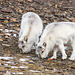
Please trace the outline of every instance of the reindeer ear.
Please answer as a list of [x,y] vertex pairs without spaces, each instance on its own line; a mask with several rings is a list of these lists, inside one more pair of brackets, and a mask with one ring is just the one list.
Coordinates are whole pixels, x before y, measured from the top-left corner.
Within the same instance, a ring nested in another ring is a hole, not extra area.
[[43,46],[46,47],[46,43],[44,41]]

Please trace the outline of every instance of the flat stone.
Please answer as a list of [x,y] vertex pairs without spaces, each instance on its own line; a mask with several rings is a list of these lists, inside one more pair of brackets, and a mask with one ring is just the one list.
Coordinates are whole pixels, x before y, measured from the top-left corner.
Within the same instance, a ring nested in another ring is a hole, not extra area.
[[40,60],[38,57],[32,57],[30,58],[34,61]]

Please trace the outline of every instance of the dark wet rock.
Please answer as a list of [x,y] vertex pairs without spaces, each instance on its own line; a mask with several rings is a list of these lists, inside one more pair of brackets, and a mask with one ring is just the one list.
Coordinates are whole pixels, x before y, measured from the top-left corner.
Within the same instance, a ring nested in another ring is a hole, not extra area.
[[40,4],[43,4],[45,2],[42,0],[34,0],[34,2],[36,2]]
[[26,0],[29,2],[33,2],[33,0]]
[[2,64],[1,62],[1,66],[4,66],[3,62]]
[[10,67],[6,67],[4,68],[11,69],[11,67]]
[[0,20],[5,20],[7,18],[1,18],[0,16]]
[[6,9],[1,9],[1,12],[10,13],[13,11]]
[[71,66],[72,69],[75,69],[75,66]]

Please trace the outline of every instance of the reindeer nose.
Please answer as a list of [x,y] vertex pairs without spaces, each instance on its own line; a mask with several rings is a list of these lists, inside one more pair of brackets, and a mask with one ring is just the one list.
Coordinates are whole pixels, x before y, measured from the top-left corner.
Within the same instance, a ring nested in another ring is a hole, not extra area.
[[37,47],[41,49],[43,47],[39,46]]
[[25,46],[22,46],[23,49]]

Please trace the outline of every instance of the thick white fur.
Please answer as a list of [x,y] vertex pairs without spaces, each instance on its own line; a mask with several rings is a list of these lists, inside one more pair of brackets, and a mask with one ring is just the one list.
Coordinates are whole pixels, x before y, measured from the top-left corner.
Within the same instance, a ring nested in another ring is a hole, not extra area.
[[[23,52],[24,53],[28,53],[31,49],[33,45],[34,44],[38,43],[39,37],[41,35],[43,27],[42,21],[40,17],[36,14],[32,12],[28,12],[26,13],[22,16],[21,25],[21,29],[19,35],[19,48],[21,48]],[[21,43],[22,42],[24,43]],[[23,46],[25,47],[22,47]]]
[[[54,50],[53,57],[52,55],[51,59],[57,58],[57,55],[56,55],[59,49],[61,51],[62,55],[62,59],[66,59],[67,57],[66,52],[65,54],[64,44],[68,43],[69,41],[73,49],[71,57],[68,59],[73,60],[75,60],[75,23],[73,22],[55,22],[57,23],[52,23],[48,24],[44,30],[44,31],[40,39],[40,41],[37,46],[37,48],[38,50],[40,45],[41,49],[42,50],[44,50],[43,54],[42,52],[43,51],[38,51],[42,53],[38,53],[40,54],[42,58],[46,58],[47,57],[49,52],[53,50]],[[44,41],[46,43],[46,47],[43,46]]]

